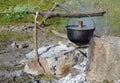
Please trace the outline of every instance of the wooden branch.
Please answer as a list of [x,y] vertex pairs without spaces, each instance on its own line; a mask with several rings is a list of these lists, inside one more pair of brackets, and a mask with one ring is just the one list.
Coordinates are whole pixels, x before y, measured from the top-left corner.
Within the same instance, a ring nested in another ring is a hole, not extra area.
[[[80,12],[81,11],[71,12],[68,8],[64,7],[62,7],[64,6],[59,3],[57,1],[53,6],[51,10],[46,12],[44,11],[39,11],[39,14],[44,16],[40,24],[39,22],[39,25],[45,24],[45,22],[48,18],[57,17],[69,17],[70,18],[71,17],[78,18],[92,16],[90,17],[95,16],[103,16],[105,12],[106,11],[102,11],[90,13]],[[54,12],[57,7],[58,7],[65,10],[67,12],[61,12],[63,13],[59,12]],[[35,13],[33,12],[27,12],[30,13]]]
[[34,46],[35,54],[36,58],[39,58],[38,52],[37,41],[37,22],[38,12],[36,12],[34,19],[34,30],[33,34],[34,42]]
[[[69,8],[63,7],[64,6],[60,3],[56,2],[51,9],[52,10],[47,11],[26,11],[27,14],[36,14],[36,12],[38,12],[38,14],[43,16],[43,18],[41,22],[40,21],[39,25],[43,25],[48,18],[59,17],[64,17],[69,18],[67,17],[72,18],[79,18],[91,16],[91,17],[98,16],[102,16],[107,12],[103,11],[89,12],[74,11],[70,11]],[[54,10],[58,7],[65,10],[67,12],[54,12]],[[1,12],[0,14],[5,14],[7,13]]]
[[[41,23],[38,24],[40,25],[45,24],[45,21],[49,18],[49,14],[45,14],[41,22]],[[55,8],[59,6],[59,3],[56,2],[53,6],[51,10],[50,11],[50,12],[54,12],[55,9],[57,9]]]
[[[103,11],[90,12],[84,13],[86,12],[77,12],[79,11],[69,13],[63,12],[58,12],[44,11],[38,11],[40,15],[45,16],[45,15],[49,15],[49,18],[56,17],[64,17],[69,18],[67,17],[72,18],[77,18],[88,17],[88,15],[92,17],[97,16],[102,16],[107,12]],[[31,14],[35,14],[36,11],[29,11],[26,13]]]
[[[100,11],[90,12],[84,13],[86,12],[79,12],[77,11],[69,13],[65,12],[57,12],[45,11],[41,11],[43,10],[39,11],[41,10],[38,11],[39,15],[46,16],[44,15],[49,15],[49,18],[55,17],[59,17],[72,18],[76,18],[89,17],[85,14],[87,14],[92,17],[97,16],[102,16],[107,12],[105,11]],[[33,10],[35,11],[27,11],[27,14],[35,14],[37,10]],[[0,12],[0,14],[11,14],[11,12]]]
[[[107,12],[103,11],[89,12],[86,13],[82,12],[76,12],[78,11],[69,13],[65,12],[60,12],[46,11],[38,11],[40,15],[44,16],[44,17],[39,25],[40,25],[44,24],[47,19],[49,18],[58,17],[71,18],[79,18],[91,16],[91,17],[98,16],[102,16]],[[33,13],[33,14],[37,11],[30,11],[27,13],[31,14],[29,13]],[[54,10],[54,9],[53,8],[53,10]]]
[[36,59],[39,64],[42,68],[45,73],[45,70],[39,59],[38,48],[37,44],[38,46],[37,41],[37,27],[38,23],[37,25],[38,12],[36,12],[34,19],[34,31],[33,35],[34,39],[34,47]]
[[34,41],[34,45],[35,55],[37,59],[38,57],[38,53],[37,40],[37,22],[38,12],[36,12],[34,19],[34,31],[33,35]]
[[53,6],[51,10],[49,10],[53,12],[57,7],[58,7],[62,9],[64,9],[64,11],[69,12],[70,12],[70,9],[68,7],[64,7],[66,6],[58,2],[56,2]]
[[[68,12],[52,12],[54,11],[56,7],[55,6],[50,10],[52,11],[38,11],[38,14],[43,16],[43,18],[41,22],[38,24],[41,25],[45,24],[45,21],[50,18],[57,17],[71,18],[81,18],[91,16],[92,17],[99,16],[103,16],[106,12],[107,11],[103,11],[89,12],[84,13],[86,12],[77,12],[79,11],[72,12],[66,13]],[[37,12],[35,11],[28,11],[25,13],[30,14],[34,14]],[[4,12],[0,12],[0,14],[8,14],[12,12],[4,13],[6,12]]]

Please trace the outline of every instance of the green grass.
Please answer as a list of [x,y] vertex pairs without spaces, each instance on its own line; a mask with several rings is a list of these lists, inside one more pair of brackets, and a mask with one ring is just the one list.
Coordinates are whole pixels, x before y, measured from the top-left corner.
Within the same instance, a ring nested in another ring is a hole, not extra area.
[[18,33],[11,31],[4,31],[0,32],[0,43],[5,43],[11,41],[15,40],[14,41],[20,40],[19,41],[30,39],[29,38],[32,36],[30,34],[26,33]]
[[51,35],[51,30],[55,30],[58,31],[62,33],[66,33],[66,28],[65,27],[67,23],[67,19],[61,18],[53,18],[55,19],[50,19],[46,22],[49,24],[53,24],[51,25],[50,25],[48,29],[48,33],[50,33]]
[[18,1],[10,0],[1,0],[0,5],[0,11],[3,12],[12,12],[12,14],[0,15],[2,18],[0,18],[0,24],[2,25],[9,24],[13,23],[12,24],[24,22],[29,22],[33,21],[33,15],[28,14],[26,15],[24,11],[35,10],[33,9],[38,10],[47,10],[51,9],[54,3],[57,2],[62,2],[66,0],[51,0],[53,1],[49,0],[16,0]]

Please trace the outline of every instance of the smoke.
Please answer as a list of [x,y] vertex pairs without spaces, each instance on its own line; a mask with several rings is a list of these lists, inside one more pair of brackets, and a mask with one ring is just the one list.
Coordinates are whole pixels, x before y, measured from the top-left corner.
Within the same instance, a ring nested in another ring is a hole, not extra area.
[[[111,34],[109,33],[113,30],[111,29],[110,28],[109,18],[108,15],[106,19],[106,16],[96,17],[88,17],[90,16],[83,18],[70,18],[68,22],[67,22],[69,26],[69,24],[73,25],[77,25],[79,20],[82,20],[84,25],[86,25],[91,28],[94,28],[95,27],[95,33],[99,34],[97,35],[107,34]],[[72,12],[76,11],[81,12],[89,12],[93,11],[100,10],[102,9],[102,5],[99,4],[101,4],[100,1],[101,0],[91,0],[93,1],[89,0],[66,0],[66,3],[65,3],[68,7],[71,13]],[[94,24],[95,22],[95,25]]]

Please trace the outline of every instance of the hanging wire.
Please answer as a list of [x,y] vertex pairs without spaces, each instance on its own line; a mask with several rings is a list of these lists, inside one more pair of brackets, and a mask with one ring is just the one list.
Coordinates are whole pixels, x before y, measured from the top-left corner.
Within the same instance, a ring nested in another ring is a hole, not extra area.
[[106,9],[106,23],[105,30],[105,34],[107,34],[108,24],[108,11]]

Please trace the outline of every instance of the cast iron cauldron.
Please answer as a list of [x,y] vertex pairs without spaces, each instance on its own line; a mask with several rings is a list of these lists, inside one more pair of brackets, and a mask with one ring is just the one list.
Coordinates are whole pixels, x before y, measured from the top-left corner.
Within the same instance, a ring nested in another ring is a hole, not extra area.
[[[77,28],[78,27],[78,25],[68,25],[66,27],[67,28],[67,36],[68,36],[68,38],[72,42],[75,43],[76,45],[81,46],[81,45],[85,45],[88,44],[93,36],[93,34],[95,29],[95,26],[92,28],[87,27],[85,25],[82,27],[82,29],[79,29]],[[86,27],[86,28],[85,27]]]

